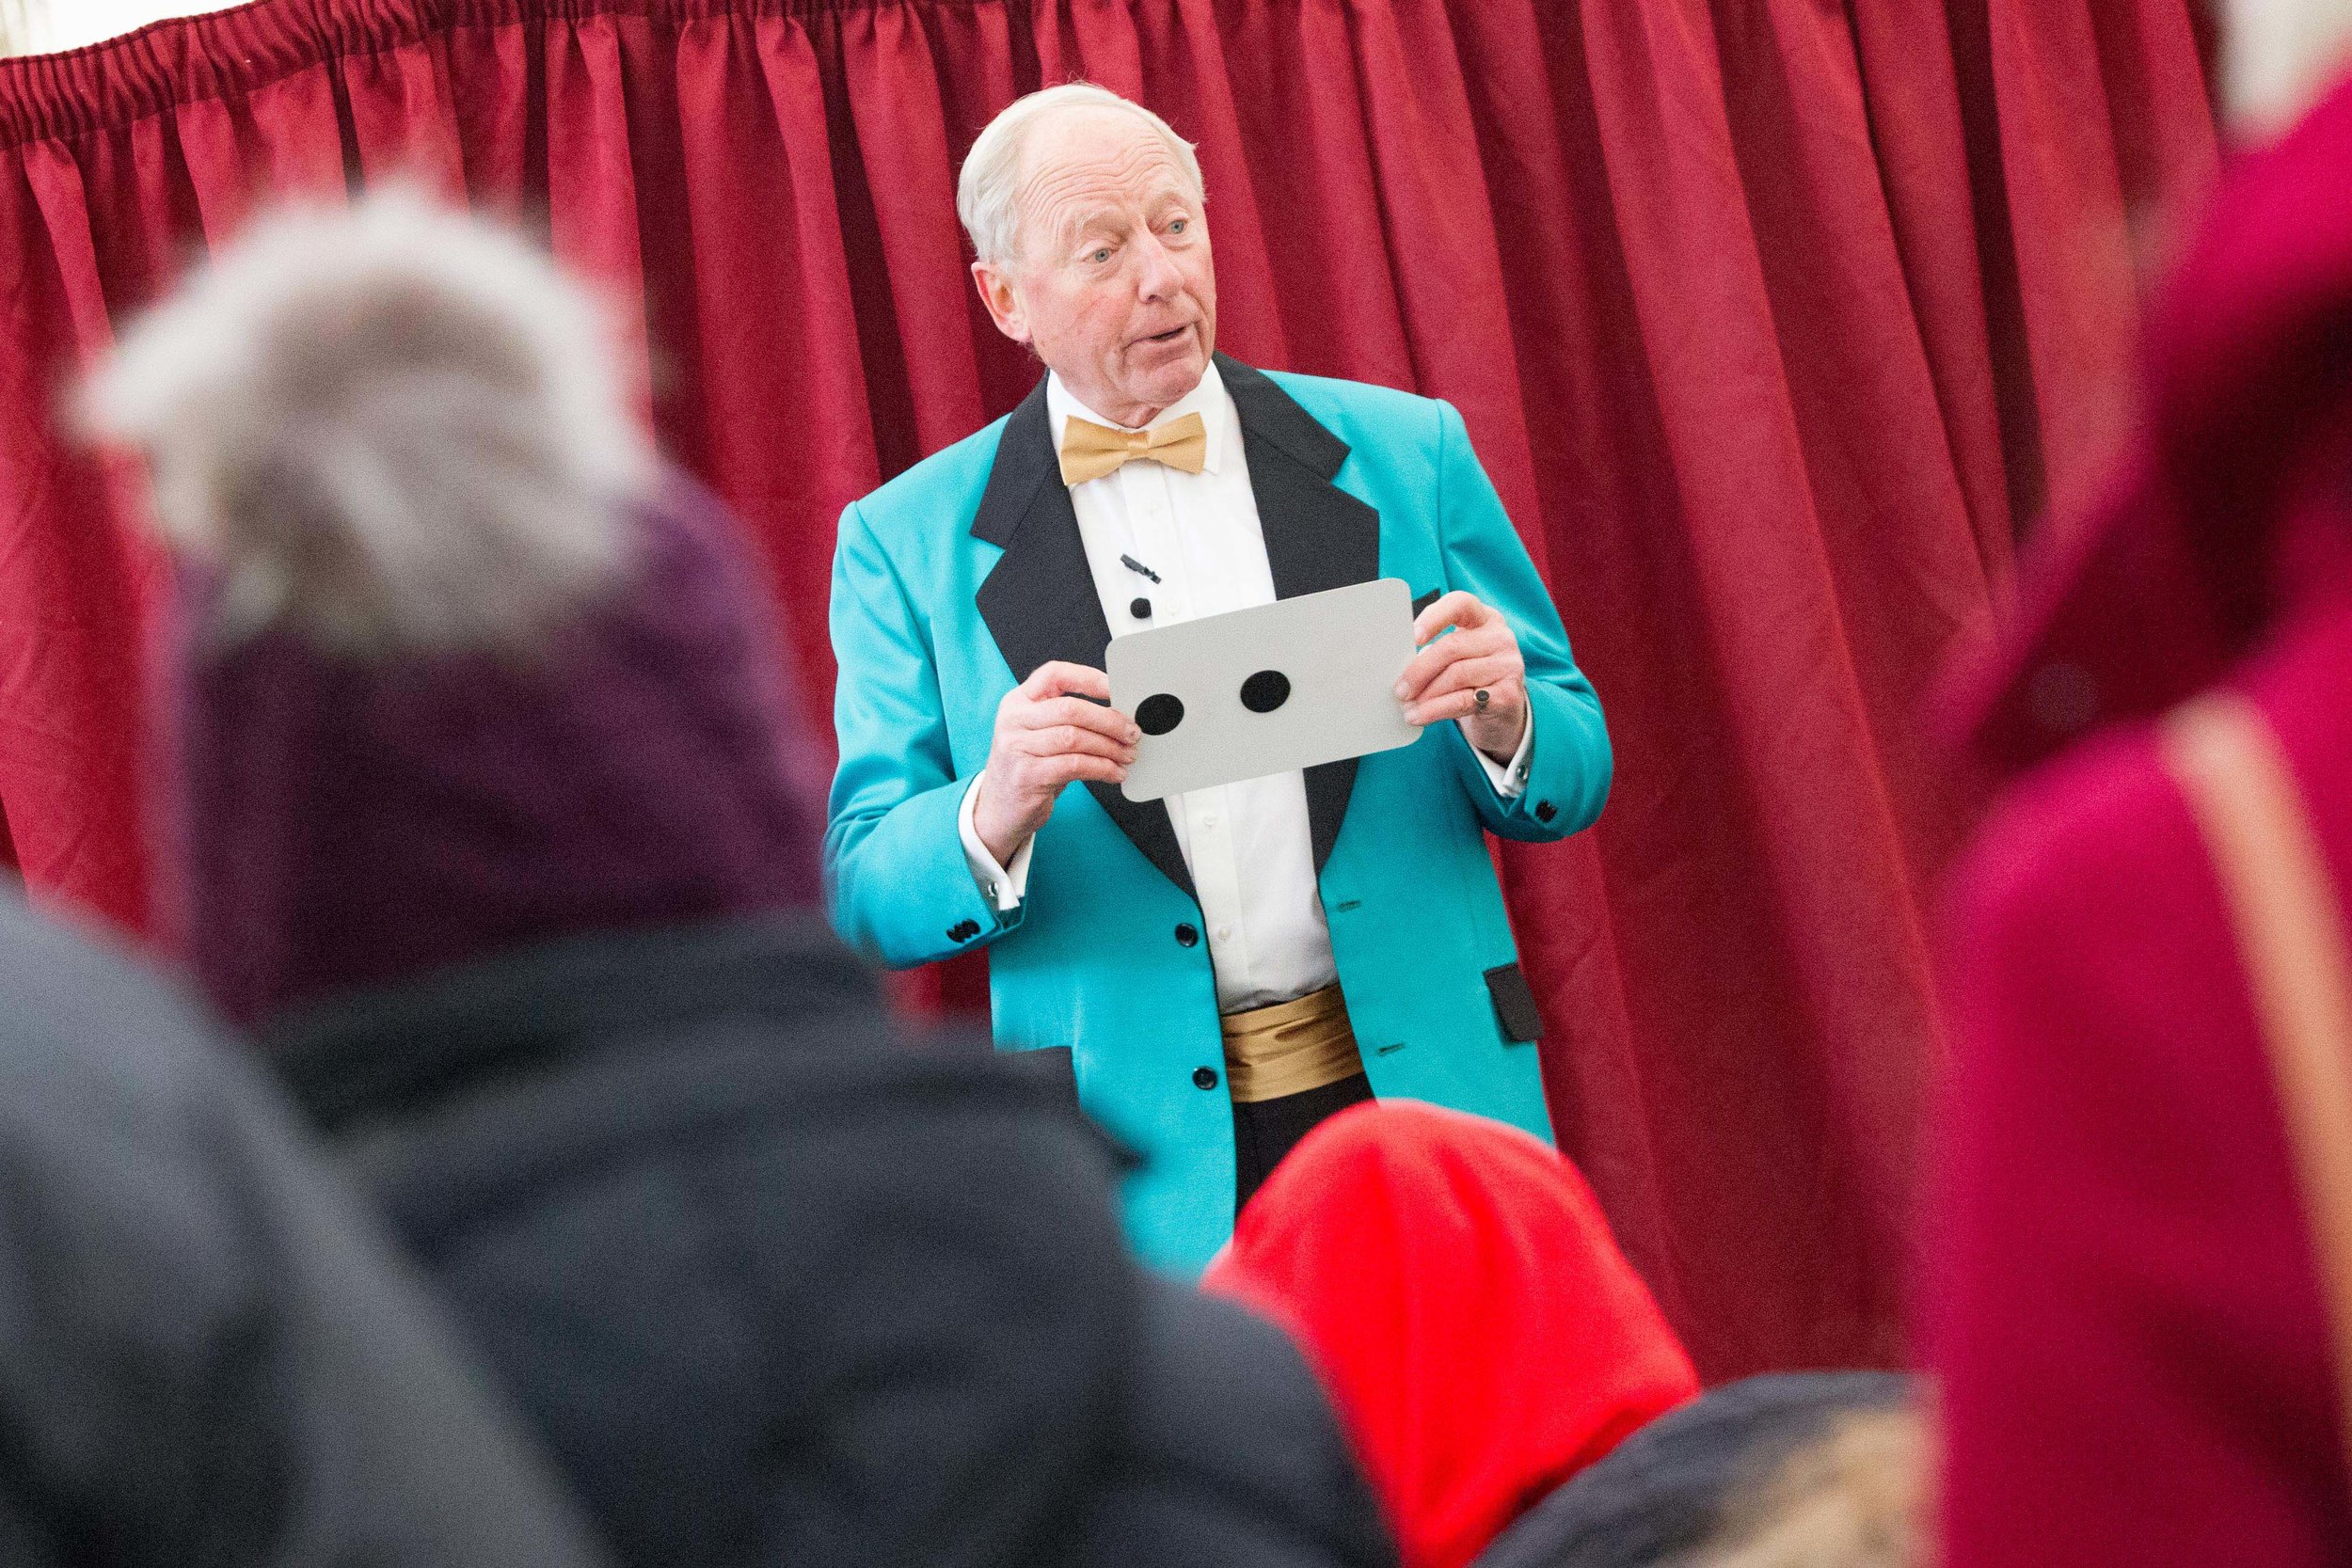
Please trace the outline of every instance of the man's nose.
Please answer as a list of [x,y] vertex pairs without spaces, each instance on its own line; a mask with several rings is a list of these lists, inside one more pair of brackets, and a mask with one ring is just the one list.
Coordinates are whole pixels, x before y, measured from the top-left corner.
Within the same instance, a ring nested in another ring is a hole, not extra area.
[[1140,298],[1148,303],[1162,300],[1182,292],[1184,285],[1183,276],[1164,244],[1155,234],[1146,236],[1138,250],[1137,290]]

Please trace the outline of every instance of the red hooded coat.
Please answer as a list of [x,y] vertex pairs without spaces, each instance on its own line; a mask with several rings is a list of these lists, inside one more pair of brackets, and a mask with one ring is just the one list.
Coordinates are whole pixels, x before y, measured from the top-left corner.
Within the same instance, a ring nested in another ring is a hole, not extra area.
[[1621,1254],[1589,1186],[1568,1162],[1540,1141],[1503,1125],[1430,1105],[1395,1101],[1349,1109],[1322,1125],[1280,1165],[1241,1216],[1230,1250],[1214,1262],[1203,1283],[1266,1311],[1289,1326],[1322,1372],[1398,1539],[1405,1568],[1461,1568],[1524,1511],[1653,1417],[1698,1392],[1691,1363],[1646,1289]]

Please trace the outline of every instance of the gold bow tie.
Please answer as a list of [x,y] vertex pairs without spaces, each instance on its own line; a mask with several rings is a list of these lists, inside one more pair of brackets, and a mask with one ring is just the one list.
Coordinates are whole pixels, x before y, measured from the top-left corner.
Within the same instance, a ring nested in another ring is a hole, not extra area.
[[1104,426],[1073,417],[1067,419],[1059,456],[1060,472],[1065,484],[1073,486],[1113,472],[1133,459],[1148,459],[1186,473],[1199,474],[1204,470],[1207,443],[1204,420],[1195,412],[1149,431],[1129,431]]

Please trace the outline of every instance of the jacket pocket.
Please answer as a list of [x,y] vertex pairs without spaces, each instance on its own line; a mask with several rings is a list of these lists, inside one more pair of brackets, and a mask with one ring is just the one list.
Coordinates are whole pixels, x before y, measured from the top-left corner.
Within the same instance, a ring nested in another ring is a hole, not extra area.
[[1542,1022],[1536,1001],[1519,965],[1515,962],[1484,971],[1484,975],[1504,1040],[1516,1044],[1534,1041],[1542,1036]]
[[1049,1047],[1006,1052],[999,1056],[1014,1071],[1073,1110],[1080,1108],[1073,1049],[1065,1047]]

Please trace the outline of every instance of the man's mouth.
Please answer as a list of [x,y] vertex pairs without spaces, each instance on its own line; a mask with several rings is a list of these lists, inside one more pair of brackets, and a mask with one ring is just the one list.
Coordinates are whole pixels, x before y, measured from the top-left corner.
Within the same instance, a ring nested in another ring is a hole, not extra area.
[[1184,324],[1169,329],[1165,332],[1148,336],[1142,341],[1156,343],[1167,343],[1171,342],[1190,330],[1190,324]]

